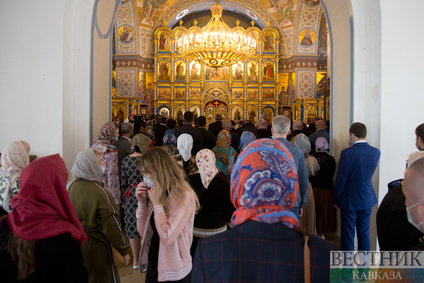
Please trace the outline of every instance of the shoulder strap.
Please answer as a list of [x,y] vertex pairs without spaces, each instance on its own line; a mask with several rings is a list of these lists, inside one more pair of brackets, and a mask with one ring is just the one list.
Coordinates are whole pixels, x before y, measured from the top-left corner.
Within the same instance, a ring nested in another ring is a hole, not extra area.
[[309,283],[311,282],[310,273],[310,249],[308,243],[309,237],[306,233],[303,237],[304,241],[304,281],[305,283]]

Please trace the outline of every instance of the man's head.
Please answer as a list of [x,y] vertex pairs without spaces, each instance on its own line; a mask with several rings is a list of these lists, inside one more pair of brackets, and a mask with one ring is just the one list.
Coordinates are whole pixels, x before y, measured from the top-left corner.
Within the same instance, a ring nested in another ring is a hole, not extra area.
[[230,120],[226,120],[224,121],[223,122],[222,127],[225,131],[226,130],[230,131],[231,129],[231,122]]
[[206,117],[204,116],[199,116],[198,119],[198,125],[199,127],[204,128],[206,125]]
[[283,115],[279,115],[274,118],[272,122],[272,130],[271,128],[274,137],[277,138],[279,137],[286,138],[286,137],[289,132],[291,123],[289,118]]
[[162,124],[166,124],[167,120],[167,118],[165,117],[161,117],[160,120],[161,125]]
[[187,124],[191,124],[193,121],[193,112],[189,111],[186,111],[184,114],[184,122]]
[[408,217],[408,221],[415,227],[422,232],[424,232],[423,228],[424,218],[424,158],[421,158],[412,163],[408,163],[408,168],[405,173],[405,178],[403,182],[403,192],[405,196],[405,203]]
[[264,119],[262,118],[258,120],[257,127],[258,131],[260,129],[267,129],[267,121]]
[[176,125],[176,120],[172,119],[168,119],[166,122],[166,127],[170,129],[175,129]]
[[222,116],[222,115],[218,113],[217,115],[216,113],[215,120],[217,121],[221,121],[223,117]]
[[355,122],[350,126],[349,131],[351,141],[354,143],[359,140],[363,140],[366,138],[367,132],[366,126],[362,123],[358,122]]
[[326,124],[324,120],[320,119],[321,120],[317,120],[315,124],[316,131],[317,130],[324,129],[326,128]]
[[235,126],[236,124],[234,120],[231,120],[231,128],[235,128]]
[[262,119],[266,120],[267,119],[267,115],[265,114],[263,114],[259,117]]
[[303,128],[303,123],[301,119],[298,119],[294,121],[292,127],[292,129],[293,131],[298,130],[302,130]]
[[415,129],[416,139],[416,146],[418,150],[424,150],[424,123],[422,124],[421,124]]
[[156,116],[155,119],[155,124],[158,125],[160,124],[161,117],[160,116]]
[[121,127],[121,132],[123,136],[131,137],[133,134],[133,128],[132,124],[128,123],[124,123]]

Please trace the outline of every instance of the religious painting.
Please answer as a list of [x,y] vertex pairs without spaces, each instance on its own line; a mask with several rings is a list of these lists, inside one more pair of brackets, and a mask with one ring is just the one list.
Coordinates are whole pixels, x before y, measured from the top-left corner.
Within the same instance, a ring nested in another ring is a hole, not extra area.
[[158,39],[158,52],[170,52],[171,50],[171,37],[169,32],[161,32]]
[[216,68],[212,68],[208,66],[205,66],[205,81],[228,81],[229,77],[229,67]]
[[157,91],[157,98],[160,99],[170,99],[171,97],[171,90],[166,88],[158,88]]
[[274,117],[274,112],[272,108],[266,107],[263,111],[263,115],[267,116],[266,117],[266,121],[269,123],[267,124],[272,124],[272,120]]
[[154,20],[153,20],[158,11],[158,9],[160,5],[164,5],[167,1],[168,0],[145,0],[142,5],[142,7],[143,11],[140,17],[140,24],[145,24],[151,26],[155,25],[154,24]]
[[262,93],[263,100],[264,99],[275,99],[275,89],[273,88],[263,88]]
[[243,97],[244,89],[242,88],[233,88],[232,91],[232,99],[243,99]]
[[200,117],[200,108],[197,106],[193,106],[189,108],[189,112],[190,110],[193,114],[193,120],[196,124],[197,123],[197,119],[199,115]]
[[257,115],[258,111],[256,107],[249,107],[247,112],[248,120],[249,121],[255,123],[257,122]]
[[250,37],[252,41],[254,50],[255,50],[255,54],[257,52],[259,52],[259,33],[256,31],[252,31],[250,32],[249,32],[247,36],[248,38]]
[[162,116],[167,116],[169,117],[170,112],[168,107],[160,107],[158,110],[158,114]]
[[175,64],[175,81],[185,81],[186,79],[186,64],[184,61],[178,60]]
[[241,107],[237,106],[232,108],[232,114],[230,118],[235,121],[237,122],[238,121],[242,119],[243,117],[243,111]]
[[190,77],[189,77],[191,81],[200,81],[201,67],[202,66],[198,63],[194,61],[193,60],[190,64]]
[[258,99],[259,95],[257,94],[259,94],[259,90],[256,88],[249,88],[248,87],[247,92],[246,98],[249,99]]
[[310,7],[312,7],[320,4],[320,1],[318,0],[305,0],[305,4]]
[[227,109],[226,105],[222,104],[223,105],[218,106],[217,110],[219,114],[220,113],[223,117],[225,119],[227,119],[228,111],[228,107]]
[[280,26],[282,27],[286,25],[293,24],[294,22],[295,10],[295,6],[292,0],[270,0],[274,10],[280,14],[279,17],[281,17]]
[[232,66],[232,80],[235,81],[243,81],[243,63],[239,61],[240,62],[238,62]]
[[310,29],[303,29],[299,34],[299,35],[298,39],[300,44],[305,47],[312,46],[314,43],[316,39],[316,36],[314,31]]
[[186,90],[185,88],[177,87],[175,88],[174,89],[174,98],[177,99],[185,99],[186,97]]
[[183,115],[185,111],[183,106],[179,105],[175,107],[174,110],[175,119],[178,121],[182,121],[183,119]]
[[273,61],[264,61],[262,66],[263,68],[263,75],[262,80],[265,81],[274,81],[276,80],[275,75],[275,65]]
[[185,32],[181,30],[178,30],[174,33],[176,40],[174,47],[175,51],[176,52],[178,53],[180,49],[183,45],[183,40],[185,33]]
[[211,90],[210,89],[209,94],[211,94],[213,98],[219,99],[223,94],[223,91],[219,88],[215,88]]
[[164,60],[159,62],[158,74],[158,80],[161,81],[169,81],[171,77],[171,67],[170,69],[171,63],[169,62]]
[[247,80],[252,81],[257,81],[259,80],[258,73],[258,64],[256,61],[252,61],[247,64]]
[[272,32],[268,32],[264,34],[263,39],[263,52],[272,53],[270,52],[275,52],[275,42],[274,35]]
[[135,34],[133,29],[129,26],[126,25],[122,26],[118,29],[118,37],[121,42],[122,43],[127,44],[132,42],[134,38]]
[[200,99],[201,93],[201,88],[191,88],[189,92],[189,95],[190,99]]

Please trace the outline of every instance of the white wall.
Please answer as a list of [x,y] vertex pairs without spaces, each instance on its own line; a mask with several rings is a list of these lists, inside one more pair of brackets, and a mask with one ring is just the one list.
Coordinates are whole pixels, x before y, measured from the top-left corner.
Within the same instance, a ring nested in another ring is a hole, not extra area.
[[43,1],[0,1],[0,58],[1,65],[0,72],[0,90],[1,104],[0,119],[1,123],[0,150],[10,141],[20,139],[25,140],[31,144],[31,154],[42,156],[58,153],[63,154],[62,129],[63,54],[64,45],[63,30],[65,1],[45,0]]
[[[387,187],[387,183],[398,178],[403,178],[405,167],[405,162],[411,152],[416,151],[415,144],[415,128],[424,121],[423,107],[424,103],[424,97],[422,93],[424,77],[424,58],[421,54],[420,46],[424,45],[424,38],[418,35],[418,29],[424,25],[424,19],[421,14],[424,9],[424,1],[418,0],[411,0],[400,2],[393,0],[381,0],[382,40],[381,67],[381,127],[380,131],[382,156],[380,160],[380,184]],[[380,201],[384,196],[380,194]]]

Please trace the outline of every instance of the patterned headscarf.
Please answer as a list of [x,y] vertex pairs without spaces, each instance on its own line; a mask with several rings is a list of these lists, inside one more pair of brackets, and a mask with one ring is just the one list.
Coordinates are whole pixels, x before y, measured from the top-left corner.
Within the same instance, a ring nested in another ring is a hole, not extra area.
[[310,152],[311,150],[311,144],[309,138],[304,134],[299,134],[294,137],[294,141],[295,140],[297,146],[302,150],[306,157]]
[[256,140],[256,139],[255,135],[251,132],[250,131],[246,131],[242,133],[240,140],[239,152],[240,152],[250,143]]
[[177,139],[175,135],[175,129],[167,129],[164,135],[163,140],[163,144],[166,145],[176,145],[177,143]]
[[1,160],[2,167],[0,169],[0,177],[10,175],[4,191],[3,198],[3,206],[7,211],[10,201],[10,189],[16,181],[20,176],[22,171],[29,163],[29,154],[28,150],[24,144],[20,141],[13,141],[5,146],[2,151]]
[[[226,165],[226,167],[229,163],[229,159],[232,158],[228,156],[230,151],[231,151],[231,135],[229,131],[225,130],[221,130],[218,135],[216,145],[213,149],[214,154],[215,152],[216,159],[220,161]],[[233,155],[237,154],[236,153],[235,151]]]
[[196,154],[196,163],[199,170],[197,173],[201,174],[200,175],[203,186],[207,189],[209,185],[218,172],[216,165],[215,161],[216,162],[214,153],[211,150],[207,149],[203,149]]
[[116,124],[115,126],[114,122],[106,122],[101,128],[98,134],[96,141],[96,143],[105,144],[115,145],[116,143],[116,138],[115,140],[116,134]]
[[134,135],[131,141],[132,143],[132,150],[130,151],[134,152],[134,147],[137,146],[142,154],[143,154],[148,150],[150,145],[152,141],[150,138],[143,134],[139,133],[139,134]]
[[315,142],[316,152],[328,152],[329,148],[329,145],[327,139],[323,137],[318,137]]
[[249,144],[241,154],[235,165],[231,179],[231,192],[230,196],[233,204],[236,209],[232,217],[231,221],[233,225],[238,225],[250,220],[269,223],[282,223],[286,226],[291,229],[298,226],[298,221],[295,215],[290,210],[295,203],[297,194],[299,188],[296,165],[290,152],[285,145],[278,141],[269,139],[259,139]]

